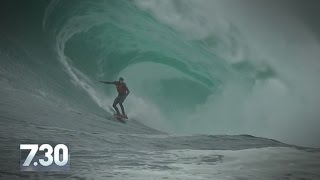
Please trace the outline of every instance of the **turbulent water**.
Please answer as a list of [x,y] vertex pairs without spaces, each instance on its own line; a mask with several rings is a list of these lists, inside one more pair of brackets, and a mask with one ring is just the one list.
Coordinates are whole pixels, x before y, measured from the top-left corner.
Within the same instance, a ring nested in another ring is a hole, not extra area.
[[[286,49],[284,45],[292,36],[279,33],[265,33],[237,15],[232,6],[217,1],[107,0],[81,1],[73,0],[63,1],[57,0],[47,1],[35,0],[23,2],[17,1],[4,2],[1,7],[0,54],[1,111],[0,116],[1,158],[0,178],[9,179],[42,179],[59,178],[84,179],[174,179],[320,179],[319,151],[315,149],[287,145],[278,141],[299,145],[318,147],[318,114],[319,96],[314,96],[319,88],[316,78],[319,73],[319,64],[313,60],[318,58],[318,45],[309,33],[302,33],[298,36],[307,42],[308,48],[298,48],[295,43]],[[28,142],[68,142],[71,146],[71,174],[32,174],[20,173],[17,164],[19,160],[18,143]],[[115,80],[123,76],[131,92],[125,103],[129,119],[125,125],[111,118],[110,106],[116,94],[113,87],[98,83],[99,80]],[[293,21],[293,33],[305,32],[298,22]]]

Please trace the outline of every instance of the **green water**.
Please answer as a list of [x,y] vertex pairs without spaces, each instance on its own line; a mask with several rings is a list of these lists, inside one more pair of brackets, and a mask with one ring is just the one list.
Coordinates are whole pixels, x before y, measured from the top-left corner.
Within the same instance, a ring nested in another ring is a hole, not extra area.
[[[294,118],[295,130],[300,128],[300,115],[309,115],[316,103],[302,88],[309,76],[297,75],[298,61],[286,61],[271,54],[268,58],[258,53],[268,54],[266,49],[258,51],[244,36],[247,32],[240,28],[235,21],[227,21],[218,11],[211,14],[196,11],[207,1],[195,2],[184,1],[100,0],[91,1],[87,0],[49,1],[32,0],[28,2],[11,1],[0,11],[4,26],[0,34],[0,46],[1,78],[16,88],[26,90],[55,102],[77,106],[83,110],[101,114],[108,112],[116,94],[115,87],[99,84],[99,80],[117,80],[120,76],[124,77],[131,93],[124,103],[129,116],[148,126],[173,133],[238,134],[244,133],[281,139],[283,128],[291,125]],[[291,130],[284,139],[296,134]],[[303,69],[299,72],[309,73]],[[280,39],[273,44],[279,44]],[[308,106],[301,103],[306,102]]]

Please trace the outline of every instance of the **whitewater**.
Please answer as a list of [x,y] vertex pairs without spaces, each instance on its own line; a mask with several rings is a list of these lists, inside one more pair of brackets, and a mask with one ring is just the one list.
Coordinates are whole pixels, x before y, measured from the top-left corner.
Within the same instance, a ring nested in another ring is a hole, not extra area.
[[[320,179],[319,120],[318,109],[320,100],[318,94],[320,87],[318,80],[320,67],[317,61],[319,54],[319,43],[309,30],[301,23],[282,9],[253,18],[250,11],[244,10],[240,3],[228,3],[219,1],[123,0],[68,1],[56,0],[47,1],[35,0],[23,2],[14,0],[1,2],[0,21],[1,26],[0,35],[0,179],[193,179],[216,179],[221,180],[252,179],[310,179],[315,180]],[[19,143],[70,143],[71,171],[62,173],[28,173],[19,171]],[[103,85],[97,81],[117,80],[120,76],[124,78],[131,92],[124,104],[129,117],[125,125],[114,119],[110,107],[116,95],[114,87]],[[290,28],[280,24],[284,21],[290,24]],[[275,15],[278,25],[274,26]]]

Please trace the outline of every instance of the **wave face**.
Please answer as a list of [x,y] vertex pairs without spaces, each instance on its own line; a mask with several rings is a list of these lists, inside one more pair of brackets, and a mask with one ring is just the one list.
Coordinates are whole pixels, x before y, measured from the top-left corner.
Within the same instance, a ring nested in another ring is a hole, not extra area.
[[[270,34],[264,39],[255,39],[259,34],[253,34],[248,38],[250,26],[235,18],[232,9],[226,9],[227,5],[216,2],[204,1],[195,2],[185,1],[142,1],[112,0],[82,1],[70,0],[66,1],[54,0],[49,2],[43,1],[30,1],[28,6],[35,8],[35,13],[27,16],[41,19],[41,26],[25,22],[30,27],[22,32],[26,34],[33,34],[39,40],[28,43],[27,37],[16,40],[6,33],[0,33],[4,68],[0,70],[4,79],[15,79],[21,88],[53,100],[75,105],[93,112],[108,111],[115,95],[114,89],[97,83],[98,80],[115,80],[120,76],[124,77],[132,93],[125,104],[130,117],[137,119],[143,124],[159,130],[174,133],[238,134],[243,133],[273,138],[295,144],[314,145],[319,134],[314,125],[319,124],[316,120],[319,98],[311,98],[319,88],[313,75],[318,75],[318,64],[307,70],[298,68],[301,64],[293,54],[288,55],[284,51],[270,55],[274,44],[278,44],[275,34]],[[265,40],[272,36],[264,47],[256,44],[260,41]],[[301,129],[303,124],[308,124],[308,128]],[[38,47],[49,47],[47,51]]]

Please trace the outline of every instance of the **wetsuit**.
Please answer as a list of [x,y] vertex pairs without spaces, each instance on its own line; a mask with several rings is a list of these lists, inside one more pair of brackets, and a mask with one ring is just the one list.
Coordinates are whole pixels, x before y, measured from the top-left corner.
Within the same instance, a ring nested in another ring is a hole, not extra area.
[[128,95],[130,91],[129,90],[127,86],[126,87],[126,83],[118,81],[110,82],[104,82],[100,81],[100,82],[108,84],[114,84],[116,87],[118,94],[118,95],[115,99],[113,103],[113,107],[119,116],[120,113],[118,107],[117,109],[117,104],[119,104],[123,115],[125,116],[126,115],[125,112],[123,105],[124,104],[122,104]]

